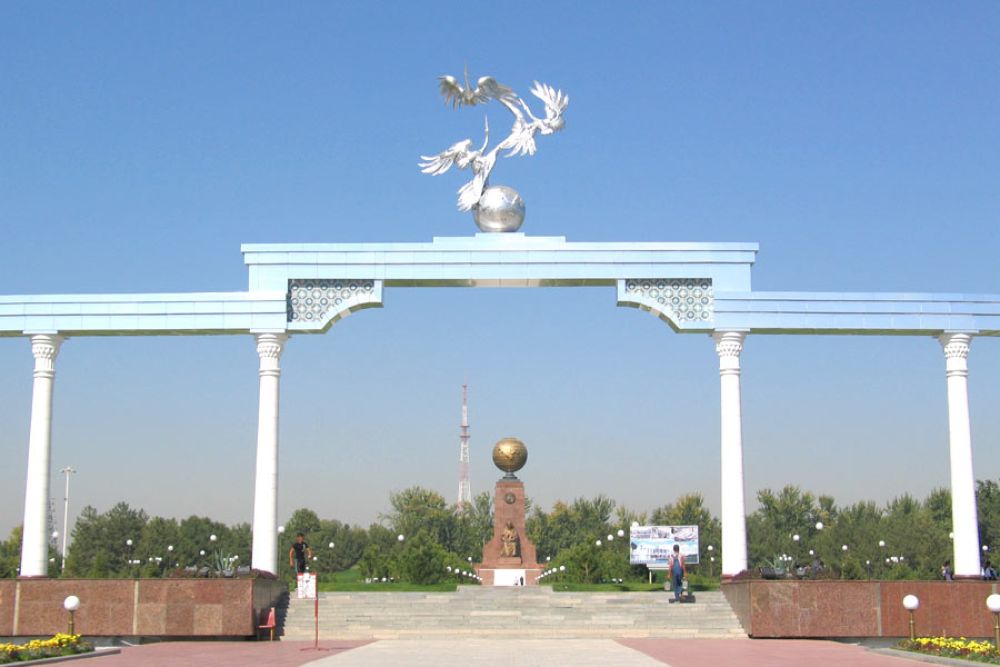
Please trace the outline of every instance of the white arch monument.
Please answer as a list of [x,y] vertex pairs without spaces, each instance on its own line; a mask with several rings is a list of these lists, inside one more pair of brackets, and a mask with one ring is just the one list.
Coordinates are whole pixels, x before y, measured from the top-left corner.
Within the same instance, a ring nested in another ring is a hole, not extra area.
[[0,296],[0,336],[28,337],[35,360],[20,576],[47,577],[46,510],[49,496],[52,402],[56,358],[66,338],[106,335],[189,335],[226,334],[254,336],[259,356],[260,392],[253,522],[252,567],[277,573],[277,472],[280,359],[290,335],[324,333],[333,323],[359,309],[382,306],[384,289],[411,287],[475,287],[604,286],[616,289],[618,305],[641,308],[655,314],[679,333],[711,334],[719,357],[721,404],[722,574],[729,578],[747,568],[739,358],[748,335],[772,334],[901,335],[936,338],[943,347],[947,383],[955,574],[966,578],[980,575],[980,560],[967,388],[967,358],[973,337],[1000,335],[1000,295],[869,293],[759,292],[751,290],[751,270],[759,246],[749,243],[570,243],[563,237],[533,237],[515,232],[435,239],[430,243],[354,244],[250,244],[241,247],[250,274],[247,292],[140,294]]

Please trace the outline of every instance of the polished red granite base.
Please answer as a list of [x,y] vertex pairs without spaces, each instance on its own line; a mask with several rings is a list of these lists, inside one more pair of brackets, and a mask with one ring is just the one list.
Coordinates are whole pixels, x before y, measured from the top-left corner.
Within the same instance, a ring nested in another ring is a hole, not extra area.
[[81,605],[75,616],[75,632],[89,636],[222,637],[255,636],[260,610],[275,605],[288,590],[284,583],[268,579],[24,579],[0,581],[0,636],[43,636],[67,631],[69,614],[63,609],[63,600],[70,595],[80,597]]
[[750,637],[901,637],[909,635],[908,614],[901,604],[904,595],[913,594],[920,599],[920,607],[914,614],[917,634],[976,637],[992,637],[993,617],[984,604],[987,596],[997,591],[995,582],[971,581],[776,581],[743,580],[723,583],[722,589]]

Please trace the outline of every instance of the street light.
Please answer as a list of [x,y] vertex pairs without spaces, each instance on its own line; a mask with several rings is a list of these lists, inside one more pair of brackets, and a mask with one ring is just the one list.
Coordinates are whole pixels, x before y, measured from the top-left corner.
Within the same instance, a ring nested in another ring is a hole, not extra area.
[[994,642],[995,649],[1000,648],[1000,594],[996,594],[994,593],[987,597],[986,602],[986,606],[994,615]]
[[599,547],[602,546],[602,541],[599,539],[595,541],[595,545]]
[[624,537],[624,531],[623,529],[619,529],[617,532],[617,536],[621,538],[622,537]]
[[823,530],[824,526],[823,522],[821,521],[817,521],[815,525],[816,530],[819,531]]
[[399,542],[403,542],[405,538],[403,534],[399,534],[397,537],[397,539]]
[[909,613],[909,622],[910,640],[915,641],[915,634],[914,611],[918,609],[920,604],[918,597],[912,594],[909,594],[904,597],[902,602],[904,607]]
[[64,599],[63,607],[69,612],[69,635],[74,635],[75,633],[74,617],[75,611],[80,607],[80,599],[74,595],[70,595]]
[[62,546],[61,553],[62,567],[64,570],[67,551],[68,521],[69,496],[70,482],[70,475],[77,471],[69,466],[59,471],[66,476],[65,483],[64,506],[64,524]]
[[800,539],[800,535],[798,534],[793,534],[792,537],[793,541],[797,543]]

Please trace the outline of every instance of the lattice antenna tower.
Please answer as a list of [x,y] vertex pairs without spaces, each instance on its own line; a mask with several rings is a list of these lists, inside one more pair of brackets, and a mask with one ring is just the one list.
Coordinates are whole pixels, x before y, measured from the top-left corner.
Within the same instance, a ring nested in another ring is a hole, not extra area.
[[460,441],[459,474],[457,504],[459,511],[463,510],[466,504],[472,503],[471,485],[469,475],[469,464],[470,460],[469,445],[470,437],[469,433],[467,391],[467,384],[463,384],[462,419],[461,418]]

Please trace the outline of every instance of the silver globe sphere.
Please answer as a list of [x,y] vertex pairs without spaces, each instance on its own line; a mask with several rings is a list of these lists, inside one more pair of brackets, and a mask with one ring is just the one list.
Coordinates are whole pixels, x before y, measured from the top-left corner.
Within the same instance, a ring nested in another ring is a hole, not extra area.
[[492,233],[515,232],[521,227],[525,216],[525,204],[519,193],[511,187],[505,186],[491,186],[485,189],[477,205],[473,210],[473,214],[476,224],[481,231]]

